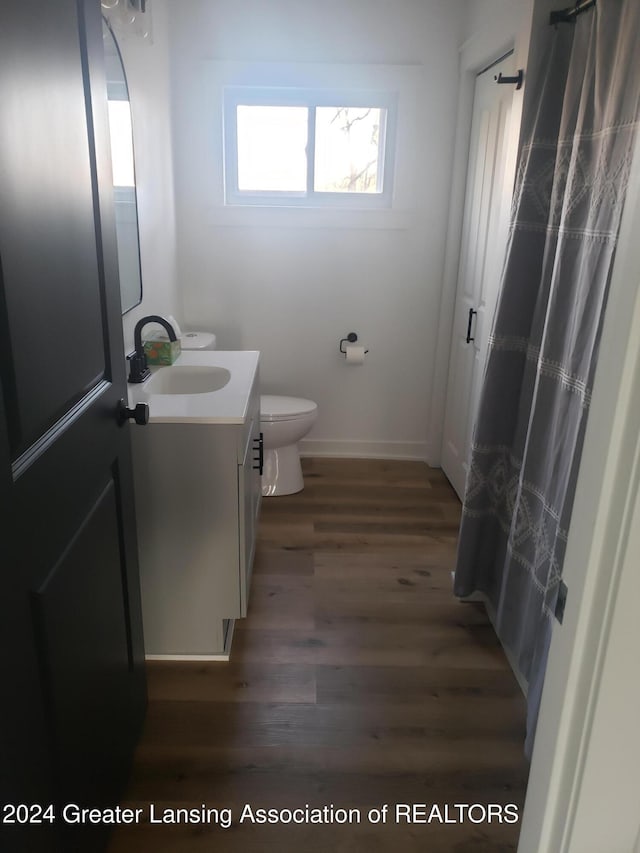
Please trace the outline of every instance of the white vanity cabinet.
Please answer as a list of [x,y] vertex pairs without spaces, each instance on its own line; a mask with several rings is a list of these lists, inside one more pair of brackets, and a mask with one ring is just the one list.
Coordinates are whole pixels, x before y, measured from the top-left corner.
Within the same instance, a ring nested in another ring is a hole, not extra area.
[[246,616],[247,611],[261,493],[260,469],[261,447],[258,375],[257,367],[244,409],[243,423],[154,422],[152,405],[150,422],[145,428],[132,430],[145,649],[148,658],[214,658],[228,656],[232,620]]

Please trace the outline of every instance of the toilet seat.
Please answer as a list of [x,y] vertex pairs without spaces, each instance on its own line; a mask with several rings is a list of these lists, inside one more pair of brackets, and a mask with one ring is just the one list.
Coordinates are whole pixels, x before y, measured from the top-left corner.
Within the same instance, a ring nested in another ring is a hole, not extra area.
[[272,395],[263,395],[260,399],[260,420],[266,422],[277,422],[297,419],[304,416],[314,413],[317,409],[317,404],[309,399],[284,396]]

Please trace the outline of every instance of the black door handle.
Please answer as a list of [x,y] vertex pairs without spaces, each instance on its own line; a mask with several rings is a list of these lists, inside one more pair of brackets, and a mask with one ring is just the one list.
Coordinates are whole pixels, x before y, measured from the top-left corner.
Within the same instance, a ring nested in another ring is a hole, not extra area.
[[258,445],[253,449],[258,451],[258,457],[253,459],[256,464],[253,465],[253,469],[259,471],[260,475],[264,474],[263,473],[264,461],[264,437],[261,431],[259,438],[254,439],[254,444]]
[[476,339],[471,337],[471,333],[473,318],[473,316],[477,314],[477,311],[471,308],[469,310],[467,331],[466,338],[466,343],[468,344]]
[[124,399],[120,399],[118,406],[117,417],[119,426],[121,426],[129,420],[133,420],[138,425],[142,426],[148,424],[149,420],[149,408],[148,404],[143,402],[136,404],[133,409],[126,406]]

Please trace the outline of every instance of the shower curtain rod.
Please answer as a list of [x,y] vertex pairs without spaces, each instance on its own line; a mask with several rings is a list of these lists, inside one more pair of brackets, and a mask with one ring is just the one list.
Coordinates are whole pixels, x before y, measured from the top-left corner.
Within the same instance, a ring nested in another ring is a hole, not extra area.
[[551,12],[549,22],[550,25],[566,22],[575,22],[575,18],[581,13],[596,5],[596,0],[578,0],[573,7],[569,7],[565,9]]

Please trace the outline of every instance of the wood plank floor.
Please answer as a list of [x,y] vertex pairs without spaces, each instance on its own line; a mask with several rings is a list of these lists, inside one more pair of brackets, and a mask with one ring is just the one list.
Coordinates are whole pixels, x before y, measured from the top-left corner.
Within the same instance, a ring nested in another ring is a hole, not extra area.
[[[482,818],[482,806],[516,804],[522,813],[528,768],[523,756],[525,702],[480,604],[461,604],[451,596],[451,577],[461,505],[441,472],[419,463],[371,460],[304,460],[305,491],[289,496],[264,500],[249,617],[237,623],[230,663],[155,663],[148,666],[150,705],[125,804],[144,809],[141,824],[117,828],[109,853],[501,853],[516,850],[519,824],[458,821],[458,812],[449,812],[448,822],[395,823],[395,804],[478,805],[469,816]],[[331,806],[356,810],[361,823],[255,825],[238,821],[245,803],[257,810]],[[158,815],[164,808],[232,809],[234,824],[226,830],[217,824],[150,825],[146,818],[151,802]],[[367,815],[371,809],[391,808],[386,822],[373,825]]]

